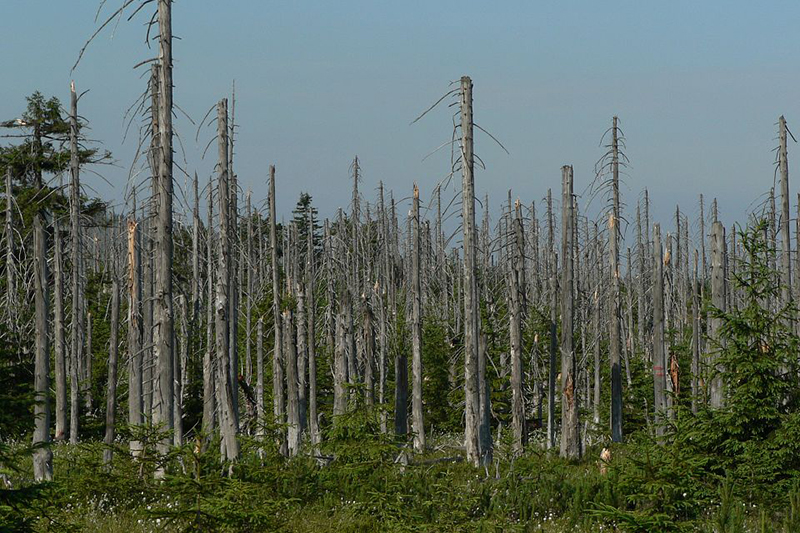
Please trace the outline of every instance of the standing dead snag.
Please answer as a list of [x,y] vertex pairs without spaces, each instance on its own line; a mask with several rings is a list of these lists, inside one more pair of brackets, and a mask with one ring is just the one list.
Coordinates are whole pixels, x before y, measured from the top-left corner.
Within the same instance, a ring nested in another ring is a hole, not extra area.
[[[790,207],[788,177],[787,128],[785,119],[782,114],[779,118],[779,149],[778,153],[780,177],[781,197],[781,230],[782,236],[781,269],[781,286],[782,306],[787,306],[791,301],[791,262]],[[735,248],[732,255],[735,259]]]
[[483,459],[484,455],[480,441],[480,421],[479,382],[483,377],[478,374],[478,338],[480,334],[479,327],[476,252],[474,173],[472,96],[472,80],[465,75],[461,80],[460,98],[461,118],[462,213],[464,259],[464,346],[465,368],[465,443],[467,461],[477,466]]
[[56,422],[55,441],[64,441],[68,422],[67,417],[67,382],[66,349],[64,323],[63,255],[60,224],[56,218],[53,223],[54,245],[53,259],[54,271],[54,320],[53,324],[54,330],[55,378]]
[[[174,349],[172,275],[173,251],[172,226],[173,178],[173,139],[172,116],[173,111],[172,42],[171,0],[158,0],[159,54],[159,64],[160,74],[158,79],[159,107],[158,157],[159,161],[157,180],[157,211],[155,245],[154,335],[153,343],[158,375],[154,396],[154,406],[153,421],[156,426],[162,425],[164,430],[172,430],[174,426],[174,361]],[[159,446],[160,453],[165,453],[169,447],[169,439],[163,439]],[[160,477],[164,472],[157,472]]]
[[609,233],[611,249],[611,308],[612,314],[611,318],[610,347],[609,353],[611,369],[611,425],[612,441],[621,442],[623,437],[622,426],[622,387],[620,363],[621,338],[620,331],[620,289],[619,244],[620,231],[619,168],[620,164],[618,118],[613,116],[611,153],[612,159],[612,191],[613,199],[612,212],[609,222]]
[[[273,406],[274,422],[279,425],[283,423],[285,407],[283,389],[283,353],[281,329],[281,295],[277,249],[276,209],[275,190],[275,165],[269,165],[269,209],[271,268],[272,278],[274,339],[273,364]],[[281,433],[279,437],[279,448],[283,454],[286,450],[286,444],[285,439]]]
[[577,376],[577,364],[573,343],[574,327],[573,323],[574,313],[573,305],[574,287],[573,255],[574,251],[573,168],[566,164],[562,169],[562,222],[561,317],[562,322],[561,337],[561,383],[562,405],[562,425],[560,455],[567,458],[575,458],[581,455],[580,422],[578,415]]
[[103,460],[104,464],[109,465],[112,459],[112,448],[115,436],[117,375],[118,353],[118,343],[120,300],[119,275],[116,258],[114,259],[112,269],[111,306],[111,315],[107,387],[106,408]]
[[664,311],[664,274],[663,270],[664,260],[661,239],[661,231],[660,224],[655,224],[654,229],[653,258],[653,285],[652,289],[653,307],[653,368],[654,390],[654,407],[656,431],[657,435],[663,436],[667,402],[665,393],[666,387],[666,368]]
[[422,383],[422,333],[421,310],[421,295],[422,289],[420,281],[420,236],[419,189],[414,183],[412,210],[413,238],[411,275],[412,311],[411,329],[412,337],[412,428],[414,435],[414,451],[421,454],[425,448],[425,434],[423,416]]
[[230,267],[229,204],[230,198],[228,176],[228,148],[227,99],[222,99],[217,106],[218,117],[217,122],[218,131],[219,169],[218,197],[219,203],[219,228],[216,309],[217,383],[219,390],[220,430],[222,439],[221,444],[221,451],[224,458],[231,462],[239,456],[239,446],[236,437],[237,430],[233,399],[233,395],[236,391],[231,388],[229,357],[229,327],[228,320],[230,287]]
[[522,384],[522,316],[523,308],[522,301],[525,295],[524,270],[524,241],[521,206],[518,199],[515,205],[515,214],[513,224],[514,234],[512,259],[513,263],[509,270],[510,286],[510,331],[511,365],[512,413],[513,446],[515,454],[521,454],[527,438],[525,424],[525,411]]
[[[726,308],[725,281],[724,275],[725,259],[724,253],[725,241],[725,231],[721,222],[716,221],[712,224],[711,245],[712,249],[711,254],[711,303],[714,308],[724,312]],[[723,404],[723,385],[720,373],[722,369],[715,362],[716,356],[712,355],[710,364],[711,376],[709,400],[711,408],[720,408]],[[722,325],[721,319],[712,315],[709,326],[709,335],[714,352],[720,348],[720,332]]]
[[[128,222],[127,230],[128,274],[128,291],[129,295],[128,312],[128,359],[129,363],[128,420],[129,427],[135,428],[143,423],[143,399],[142,395],[143,381],[143,333],[141,317],[142,311],[141,307],[142,293],[141,279],[142,275],[139,232],[136,216],[136,204],[134,198],[131,218]],[[141,451],[141,443],[137,440],[133,440],[129,443],[131,454],[138,455]]]
[[77,96],[73,82],[70,88],[71,103],[70,120],[70,171],[71,179],[70,184],[71,264],[71,285],[72,291],[70,369],[70,444],[77,444],[79,429],[79,372],[84,340],[82,298],[81,259],[80,186],[80,172],[78,146]]
[[35,364],[34,377],[35,405],[34,409],[35,423],[33,437],[34,452],[33,459],[34,480],[39,481],[48,481],[52,479],[52,453],[49,446],[50,438],[50,421],[49,378],[50,370],[48,318],[49,314],[49,292],[46,250],[46,237],[42,222],[42,215],[37,213],[34,218],[34,271],[35,293]]

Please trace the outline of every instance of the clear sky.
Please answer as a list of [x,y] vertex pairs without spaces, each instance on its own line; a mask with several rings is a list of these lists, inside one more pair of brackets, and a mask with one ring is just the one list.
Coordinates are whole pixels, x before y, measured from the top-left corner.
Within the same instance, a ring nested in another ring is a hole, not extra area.
[[[474,79],[475,121],[498,137],[511,153],[507,155],[484,134],[476,132],[476,150],[488,167],[475,176],[478,196],[488,192],[494,208],[505,199],[509,188],[527,204],[560,187],[560,165],[574,164],[578,194],[592,180],[594,163],[603,154],[598,142],[615,114],[621,119],[631,165],[622,197],[631,206],[647,186],[657,216],[666,222],[678,203],[696,218],[698,193],[718,197],[725,222],[740,219],[752,202],[772,185],[778,115],[782,114],[800,133],[800,72],[797,68],[800,1],[568,1],[554,2],[380,1],[178,0],[174,6],[175,102],[197,122],[236,83],[237,153],[235,167],[243,189],[252,188],[255,203],[265,200],[267,165],[277,164],[279,210],[286,217],[301,191],[309,191],[324,217],[347,205],[350,197],[349,163],[357,153],[363,168],[362,190],[369,200],[380,179],[400,197],[407,197],[417,180],[424,200],[449,168],[447,149],[423,161],[424,156],[451,137],[450,111],[442,107],[411,127],[409,123],[448,89],[448,83],[466,74]],[[144,89],[147,67],[133,70],[133,65],[156,54],[145,45],[145,23],[153,9],[108,28],[93,42],[76,71],[69,72],[82,45],[97,26],[94,14],[101,0],[3,0],[0,6],[4,48],[0,66],[0,119],[18,116],[27,95],[36,90],[68,101],[69,80],[74,78],[79,91],[89,89],[79,112],[91,122],[92,134],[115,154],[119,168],[99,168],[110,184],[87,172],[85,182],[104,196],[122,199],[137,140],[134,128],[123,144],[125,112]],[[216,150],[201,159],[203,149],[214,134],[210,126],[199,131],[182,117],[177,123],[188,168],[207,180]],[[108,0],[101,15],[111,13],[123,0]],[[184,154],[180,150],[176,159],[183,167]]]

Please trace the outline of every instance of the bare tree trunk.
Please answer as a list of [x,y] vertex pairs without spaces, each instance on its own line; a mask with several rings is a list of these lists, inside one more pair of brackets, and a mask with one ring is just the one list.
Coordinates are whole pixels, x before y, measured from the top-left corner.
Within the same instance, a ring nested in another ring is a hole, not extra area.
[[63,256],[60,225],[56,217],[53,224],[54,242],[54,327],[55,381],[56,426],[55,441],[61,441],[65,439],[68,425],[67,414],[67,381],[66,350],[64,316],[63,285]]
[[611,218],[609,222],[611,272],[611,324],[609,353],[611,369],[611,434],[613,442],[622,442],[623,435],[622,424],[622,384],[620,362],[621,339],[620,330],[620,294],[619,239],[620,235],[619,224],[620,217],[619,196],[619,159],[617,119],[616,115],[613,119],[612,132],[612,181],[613,209]]
[[[344,322],[345,320],[343,308],[336,315],[334,357],[334,388],[333,411],[334,417],[345,414],[347,411],[348,402],[346,385],[347,381],[347,363],[345,351],[345,327]],[[345,307],[347,303],[343,302],[341,308]],[[347,299],[346,293],[343,298]]]
[[[139,232],[136,220],[136,205],[134,196],[132,214],[128,224],[127,246],[129,270],[128,287],[129,296],[128,315],[128,354],[129,368],[128,417],[128,425],[135,429],[143,423],[143,335],[141,315],[142,286],[141,281],[142,276]],[[130,441],[129,445],[132,455],[137,456],[142,452],[142,443],[136,439]]]
[[[184,437],[183,424],[183,404],[185,393],[185,387],[188,382],[186,373],[187,369],[190,339],[189,334],[189,318],[190,312],[187,300],[185,294],[179,294],[177,298],[177,305],[180,313],[179,318],[179,323],[180,343],[178,344],[180,352],[179,355],[173,358],[174,371],[174,401],[174,435],[173,442],[175,446],[182,446]],[[173,345],[177,345],[178,337],[176,334],[173,340]]]
[[203,356],[203,407],[202,430],[207,443],[215,427],[215,417],[218,401],[216,390],[217,381],[216,376],[216,363],[213,330],[215,323],[214,311],[215,289],[213,246],[214,239],[213,226],[213,187],[212,178],[209,178],[208,191],[208,202],[206,232],[207,299],[206,306],[206,349]]
[[693,413],[697,413],[700,400],[700,365],[700,309],[698,279],[698,253],[695,249],[692,285],[692,307],[691,311],[692,325],[692,364],[691,368],[692,376],[692,400],[691,407]]
[[411,277],[412,309],[411,325],[412,341],[412,426],[414,451],[419,454],[424,451],[426,444],[423,414],[422,381],[423,381],[422,350],[421,286],[420,277],[420,233],[419,190],[416,184],[414,184],[412,207],[413,240]]
[[257,322],[256,339],[256,399],[257,421],[257,428],[256,433],[259,437],[263,435],[263,426],[265,422],[264,401],[264,378],[263,355],[263,337],[264,333],[263,326],[263,317],[259,317]]
[[518,455],[522,453],[527,437],[525,422],[525,410],[522,385],[523,374],[522,363],[522,300],[525,294],[524,277],[524,240],[521,205],[518,199],[515,205],[513,266],[510,270],[510,341],[511,363],[512,413],[513,447],[514,453]]
[[654,229],[653,258],[653,285],[652,290],[653,296],[653,368],[654,390],[654,407],[656,434],[660,437],[664,435],[664,426],[667,403],[665,394],[666,384],[666,369],[664,309],[664,261],[661,240],[661,231],[660,224],[655,224]]
[[306,259],[306,278],[305,287],[306,291],[307,319],[308,380],[309,384],[308,397],[308,413],[310,438],[313,449],[317,447],[321,441],[319,425],[317,399],[317,370],[316,347],[316,303],[314,290],[316,281],[315,274],[314,220],[313,211],[309,209],[308,216],[308,225]]
[[33,444],[35,448],[33,455],[33,468],[35,482],[52,480],[52,453],[50,447],[50,416],[49,383],[50,379],[49,336],[48,320],[49,316],[49,294],[45,231],[42,225],[41,214],[37,213],[34,218],[34,247],[35,309],[35,349],[34,389],[35,395]]
[[70,171],[71,175],[70,192],[71,254],[72,269],[71,276],[72,298],[72,310],[70,364],[71,369],[70,382],[70,443],[74,445],[78,443],[80,405],[79,404],[79,371],[84,339],[82,298],[83,294],[80,275],[81,271],[80,172],[78,148],[77,94],[73,82],[70,91],[71,101],[70,124]]
[[574,246],[573,185],[573,169],[569,165],[562,167],[563,188],[562,203],[562,264],[561,274],[562,278],[561,289],[562,294],[561,305],[562,310],[561,355],[562,428],[560,450],[560,456],[568,458],[575,458],[581,456],[580,422],[578,416],[578,402],[576,386],[577,364],[573,344],[573,320],[574,316],[573,301],[574,284],[573,259]]
[[461,80],[461,105],[462,195],[462,211],[464,262],[464,343],[465,365],[465,443],[467,460],[477,466],[481,462],[483,455],[480,445],[480,412],[479,383],[483,376],[478,376],[478,339],[480,332],[478,310],[478,301],[476,271],[474,177],[472,98],[472,80],[465,75]]
[[[724,248],[725,231],[721,222],[715,221],[712,225],[711,243],[712,247],[711,268],[711,302],[713,306],[721,311],[725,311]],[[720,408],[723,404],[723,387],[720,373],[722,369],[715,363],[716,357],[712,357],[711,369],[710,404],[711,408]],[[716,351],[721,348],[720,341],[721,318],[710,317],[709,337],[712,342],[712,349]]]
[[[158,0],[159,52],[159,132],[158,215],[156,221],[154,315],[154,353],[158,371],[158,378],[154,396],[154,424],[171,431],[174,427],[174,370],[172,274],[173,250],[172,232],[173,160],[173,136],[172,119],[173,105],[171,0]],[[171,440],[166,438],[159,443],[159,453],[166,454]],[[156,477],[163,477],[163,471],[159,470]]]
[[252,213],[251,206],[251,194],[248,190],[246,197],[246,212],[247,220],[246,227],[247,231],[246,256],[243,267],[246,268],[246,281],[247,285],[246,292],[247,302],[246,306],[245,327],[245,380],[248,384],[252,383],[253,375],[253,370],[251,348],[252,341],[251,337],[252,333],[251,317],[252,313],[252,296],[254,288],[253,279],[254,270],[252,245],[254,236],[253,235]]
[[93,347],[92,343],[93,323],[91,311],[86,314],[86,343],[85,350],[84,373],[83,379],[84,381],[84,397],[85,407],[87,414],[92,415],[93,401],[92,393],[93,377]]
[[[284,423],[285,404],[283,389],[283,348],[281,336],[281,294],[279,278],[279,270],[277,251],[277,245],[275,183],[275,168],[272,164],[269,168],[269,185],[270,239],[273,301],[274,333],[273,374],[273,405],[274,423],[279,425]],[[286,455],[286,444],[285,437],[281,431],[278,444],[282,454]]]
[[115,435],[116,407],[117,372],[119,343],[118,339],[119,327],[120,298],[119,275],[116,258],[112,267],[111,310],[111,317],[109,347],[108,374],[107,383],[106,410],[103,461],[107,466],[111,463],[113,454],[112,447],[114,443]]
[[227,138],[228,124],[227,99],[222,99],[217,106],[218,116],[217,121],[219,158],[219,182],[218,189],[219,211],[218,265],[217,274],[216,313],[217,377],[219,390],[220,430],[222,439],[221,446],[224,459],[231,461],[237,460],[239,453],[239,446],[236,436],[237,430],[230,375],[229,354],[229,297],[232,288],[230,284],[230,246],[229,225],[230,219],[229,210],[230,204],[228,154],[229,143]]
[[13,195],[11,175],[11,167],[7,166],[5,176],[5,192],[6,196],[5,215],[6,259],[7,304],[9,312],[8,318],[9,330],[14,331],[17,326],[16,312],[17,302],[16,276],[15,269],[15,252],[13,228]]
[[296,345],[294,335],[293,315],[291,309],[285,309],[283,313],[283,334],[285,346],[285,356],[287,391],[287,444],[289,456],[295,456],[299,452],[300,438],[299,400]]
[[791,289],[791,258],[790,213],[790,207],[788,177],[787,128],[785,119],[782,114],[779,118],[779,161],[781,196],[781,230],[783,243],[783,247],[781,255],[781,284],[782,306],[790,305],[792,292]]
[[548,188],[547,201],[548,235],[548,251],[549,257],[546,263],[550,284],[550,341],[548,377],[548,434],[547,445],[548,449],[555,447],[556,433],[555,406],[556,408],[557,352],[558,343],[557,336],[558,281],[556,264],[557,259],[554,247],[554,223],[552,207],[552,192]]

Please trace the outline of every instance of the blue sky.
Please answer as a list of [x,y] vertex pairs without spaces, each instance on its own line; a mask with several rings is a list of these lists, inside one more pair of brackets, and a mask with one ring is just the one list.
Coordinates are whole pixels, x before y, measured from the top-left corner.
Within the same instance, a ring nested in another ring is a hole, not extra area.
[[[699,193],[718,198],[724,221],[740,220],[752,202],[772,185],[777,116],[785,113],[790,129],[800,121],[799,71],[794,67],[800,42],[794,21],[800,20],[800,2],[688,1],[438,2],[324,2],[179,0],[174,6],[176,103],[197,122],[219,98],[230,95],[232,80],[236,79],[238,136],[236,168],[243,189],[252,188],[255,203],[266,198],[267,165],[278,166],[278,208],[287,217],[301,190],[310,192],[324,217],[350,201],[348,164],[357,153],[363,166],[362,189],[369,200],[380,179],[402,199],[417,180],[424,200],[450,166],[446,149],[424,161],[423,157],[450,137],[449,110],[439,108],[411,127],[409,123],[464,73],[474,78],[475,120],[501,140],[510,152],[508,156],[485,135],[476,133],[476,150],[488,166],[475,177],[478,196],[488,193],[495,209],[511,189],[526,203],[543,198],[548,187],[560,188],[560,165],[573,163],[578,194],[592,180],[594,163],[602,154],[600,139],[615,114],[621,118],[631,164],[622,199],[632,206],[645,187],[649,189],[656,216],[666,222],[678,203],[694,219]],[[99,1],[4,0],[0,11],[4,26],[0,118],[17,117],[26,96],[36,89],[68,101],[69,80],[74,78],[79,90],[91,89],[81,102],[81,114],[91,121],[92,134],[114,153],[120,168],[99,168],[111,185],[87,172],[85,182],[105,197],[123,198],[136,144],[135,132],[123,144],[125,112],[145,88],[144,69],[133,70],[133,65],[156,54],[144,42],[144,24],[150,12],[106,29],[91,46],[75,72],[69,72],[83,43],[97,27],[94,18]],[[182,117],[177,123],[185,152],[186,167],[206,180],[213,166],[214,149],[202,160],[202,150],[214,132],[209,128],[198,130]],[[116,9],[123,0],[109,0],[102,13]]]

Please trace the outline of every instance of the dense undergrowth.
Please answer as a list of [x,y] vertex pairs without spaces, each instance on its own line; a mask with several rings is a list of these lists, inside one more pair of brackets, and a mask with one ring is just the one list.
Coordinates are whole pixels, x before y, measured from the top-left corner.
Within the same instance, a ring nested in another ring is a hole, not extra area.
[[[78,446],[54,445],[54,482],[32,484],[29,439],[21,412],[28,410],[30,391],[13,385],[25,380],[13,373],[0,374],[0,425],[5,433],[19,438],[0,441],[0,531],[95,531],[136,533],[150,531],[284,531],[288,532],[451,531],[575,531],[773,533],[800,531],[800,390],[797,355],[800,344],[791,321],[797,312],[791,304],[777,311],[772,303],[780,292],[779,278],[768,264],[772,253],[758,224],[741,235],[745,254],[735,278],[740,301],[726,312],[708,307],[708,313],[720,321],[720,338],[707,340],[725,392],[724,406],[712,410],[703,399],[684,393],[675,396],[661,436],[657,437],[645,407],[652,392],[652,376],[643,359],[631,362],[631,385],[626,392],[626,442],[612,445],[603,441],[604,428],[585,427],[587,447],[580,462],[567,462],[544,448],[541,428],[533,431],[524,455],[512,457],[508,432],[496,420],[494,462],[478,469],[461,461],[458,413],[445,393],[443,334],[432,325],[426,329],[426,356],[440,361],[426,396],[429,408],[427,421],[441,430],[431,432],[427,454],[411,455],[406,442],[381,431],[381,410],[361,405],[324,426],[323,445],[291,459],[277,455],[276,427],[263,427],[264,438],[241,436],[242,455],[234,465],[221,462],[218,442],[189,432],[189,442],[161,457],[154,444],[164,436],[146,426],[135,435],[121,427],[110,466],[102,463],[103,447],[93,437]],[[685,339],[677,338],[671,346],[683,369],[690,367]],[[133,458],[125,445],[133,437],[144,444],[144,454]],[[688,390],[689,372],[682,374],[679,389]],[[600,461],[602,447],[610,448],[610,461]],[[26,376],[25,365],[10,365],[14,369]],[[591,418],[584,407],[582,420]]]

